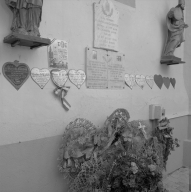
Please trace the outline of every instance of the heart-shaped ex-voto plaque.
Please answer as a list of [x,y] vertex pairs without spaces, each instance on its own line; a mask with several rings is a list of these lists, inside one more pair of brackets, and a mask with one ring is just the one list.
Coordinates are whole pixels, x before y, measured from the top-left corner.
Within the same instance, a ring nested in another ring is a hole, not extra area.
[[33,68],[31,71],[31,77],[36,84],[42,89],[43,89],[50,79],[50,71],[47,69],[43,69]]
[[160,75],[154,75],[154,80],[157,86],[161,89],[163,84],[163,77]]
[[146,82],[151,89],[153,88],[154,84],[154,77],[153,76],[149,76],[149,75],[145,77]]
[[166,88],[168,89],[170,85],[170,79],[167,77],[163,77],[163,82]]
[[136,82],[138,86],[142,89],[144,88],[145,82],[145,76],[143,75],[136,75]]
[[170,78],[170,82],[172,85],[174,89],[176,84],[176,79],[174,78]]
[[13,62],[8,62],[4,64],[2,68],[3,74],[8,81],[15,87],[15,89],[19,90],[21,86],[25,83],[28,78],[30,74],[30,68],[24,63],[19,63],[19,61],[15,61]]
[[135,85],[135,75],[131,74],[125,74],[124,78],[125,80],[125,82],[130,89],[134,89],[133,88]]
[[86,75],[84,71],[82,70],[70,70],[69,73],[69,80],[79,89],[80,89],[82,85],[85,81],[86,79]]
[[62,88],[64,86],[68,79],[68,75],[66,70],[53,69],[52,71],[51,69],[51,78],[54,84],[59,87]]

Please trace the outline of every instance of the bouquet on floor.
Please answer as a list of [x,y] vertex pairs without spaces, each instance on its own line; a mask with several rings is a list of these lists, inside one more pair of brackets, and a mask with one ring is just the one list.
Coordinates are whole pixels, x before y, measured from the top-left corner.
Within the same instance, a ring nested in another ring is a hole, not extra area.
[[172,138],[172,132],[173,128],[169,127],[169,120],[166,118],[160,121],[157,127],[154,131],[151,131],[149,124],[141,120],[129,121],[130,116],[127,110],[123,109],[116,109],[105,121],[104,126],[100,129],[96,128],[90,121],[80,118],[70,123],[66,128],[63,137],[62,145],[60,148],[59,169],[66,177],[70,181],[69,192],[151,192],[162,192],[167,191],[163,188],[162,177],[162,172],[165,167],[171,151],[176,147],[178,147],[178,140]]

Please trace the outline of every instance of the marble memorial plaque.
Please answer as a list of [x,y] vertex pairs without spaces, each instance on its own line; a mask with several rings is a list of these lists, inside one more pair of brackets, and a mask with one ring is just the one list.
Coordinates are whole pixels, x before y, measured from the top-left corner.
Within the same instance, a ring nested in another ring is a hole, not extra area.
[[54,84],[59,87],[62,88],[64,86],[68,79],[68,75],[66,70],[53,69],[52,71],[51,69],[51,78]]
[[84,71],[82,70],[76,70],[78,71],[74,70],[70,70],[69,73],[69,79],[79,90],[83,84],[84,83],[86,79],[86,75]]
[[125,55],[124,55],[121,53],[109,52],[108,55],[108,88],[111,89],[124,89],[125,87],[125,83],[124,78],[125,72],[124,63]]
[[125,87],[124,76],[125,71],[124,68],[124,55],[120,53],[112,52],[103,50],[88,48],[86,50],[87,57],[86,64],[87,84],[87,88],[100,89],[122,89]]
[[102,48],[104,49],[118,51],[118,39],[119,23],[118,25],[119,17],[119,13],[111,0],[101,0],[100,3],[94,3],[94,47],[97,48]]
[[87,58],[86,63],[86,67],[87,83],[86,81],[87,88],[100,89],[104,89],[108,88],[107,65],[107,63],[105,59],[107,59],[107,52],[104,50],[95,49],[87,48],[86,50]]
[[15,87],[15,89],[19,90],[21,86],[25,83],[28,78],[30,74],[30,70],[27,64],[23,63],[19,63],[18,61],[13,61],[15,62],[8,62],[4,64],[2,68],[3,74],[8,81]]
[[50,79],[50,71],[47,69],[43,69],[33,68],[31,71],[31,77],[36,84],[42,89],[43,89]]

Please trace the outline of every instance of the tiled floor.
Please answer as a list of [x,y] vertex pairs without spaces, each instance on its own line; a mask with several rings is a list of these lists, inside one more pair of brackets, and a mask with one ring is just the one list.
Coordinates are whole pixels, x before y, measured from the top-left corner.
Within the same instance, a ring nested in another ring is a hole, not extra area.
[[168,192],[189,192],[189,169],[187,168],[181,168],[171,174],[166,178],[164,179],[163,184],[164,182],[164,187],[168,190],[170,191]]

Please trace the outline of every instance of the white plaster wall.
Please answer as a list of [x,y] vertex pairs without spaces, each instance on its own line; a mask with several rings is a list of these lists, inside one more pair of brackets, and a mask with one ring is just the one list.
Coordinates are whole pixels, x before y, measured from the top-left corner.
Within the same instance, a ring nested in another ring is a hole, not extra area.
[[[189,97],[189,101],[191,101],[191,85],[190,81],[191,65],[191,54],[190,50],[191,44],[191,11],[190,13],[191,5],[191,1],[187,0],[186,1],[186,22],[189,26],[186,31],[185,34],[186,41],[185,42],[185,50],[184,55],[186,62],[187,60],[187,65],[185,65],[184,72],[185,80],[185,84],[187,92]],[[189,102],[189,114],[191,114],[191,102]],[[189,138],[191,138],[191,127],[189,131],[190,131]]]
[[183,158],[185,167],[186,166],[191,166],[191,156],[190,152],[191,144],[191,85],[190,81],[191,67],[191,55],[190,51],[191,43],[191,15],[190,11],[191,7],[191,1],[187,0],[186,1],[186,22],[189,26],[185,33],[186,40],[185,45],[185,50],[184,55],[187,62],[187,65],[185,65],[184,72],[185,80],[185,84],[189,99],[189,109],[188,124],[188,128],[187,137],[185,141],[184,142],[184,158]]
[[[119,26],[120,24],[119,41],[119,50],[126,55],[126,73],[150,75],[160,74],[165,77],[172,77],[176,78],[176,90],[171,85],[168,91],[163,85],[161,90],[155,85],[152,91],[147,85],[142,91],[138,86],[131,90],[127,87],[123,90],[95,90],[87,89],[85,85],[79,90],[68,81],[66,85],[72,86],[66,98],[72,107],[68,113],[64,110],[59,100],[54,96],[53,91],[55,87],[51,81],[46,86],[42,91],[30,77],[18,92],[4,77],[1,72],[0,79],[0,145],[8,144],[38,139],[62,134],[67,124],[71,121],[78,117],[86,118],[92,121],[96,125],[101,126],[107,117],[117,108],[125,108],[130,112],[131,120],[136,119],[148,119],[149,110],[148,109],[149,104],[158,103],[166,107],[167,115],[176,116],[188,113],[188,99],[184,84],[183,69],[183,65],[163,66],[159,63],[166,36],[166,28],[165,21],[166,15],[170,8],[177,5],[177,1],[169,0],[136,0],[136,9],[114,2],[120,13]],[[69,69],[81,69],[85,70],[85,47],[89,46],[93,46],[93,2],[98,2],[98,0],[44,0],[42,19],[40,28],[41,36],[43,37],[63,39],[69,41]],[[0,1],[0,37],[1,41],[0,46],[0,69],[5,62],[17,60],[28,64],[31,69],[34,67],[44,68],[48,67],[47,58],[47,51],[46,47],[33,50],[23,47],[19,47],[11,48],[10,45],[2,43],[4,37],[10,33],[10,28],[12,20],[12,13],[6,6],[4,1]],[[178,56],[183,57],[183,45],[174,53]]]

